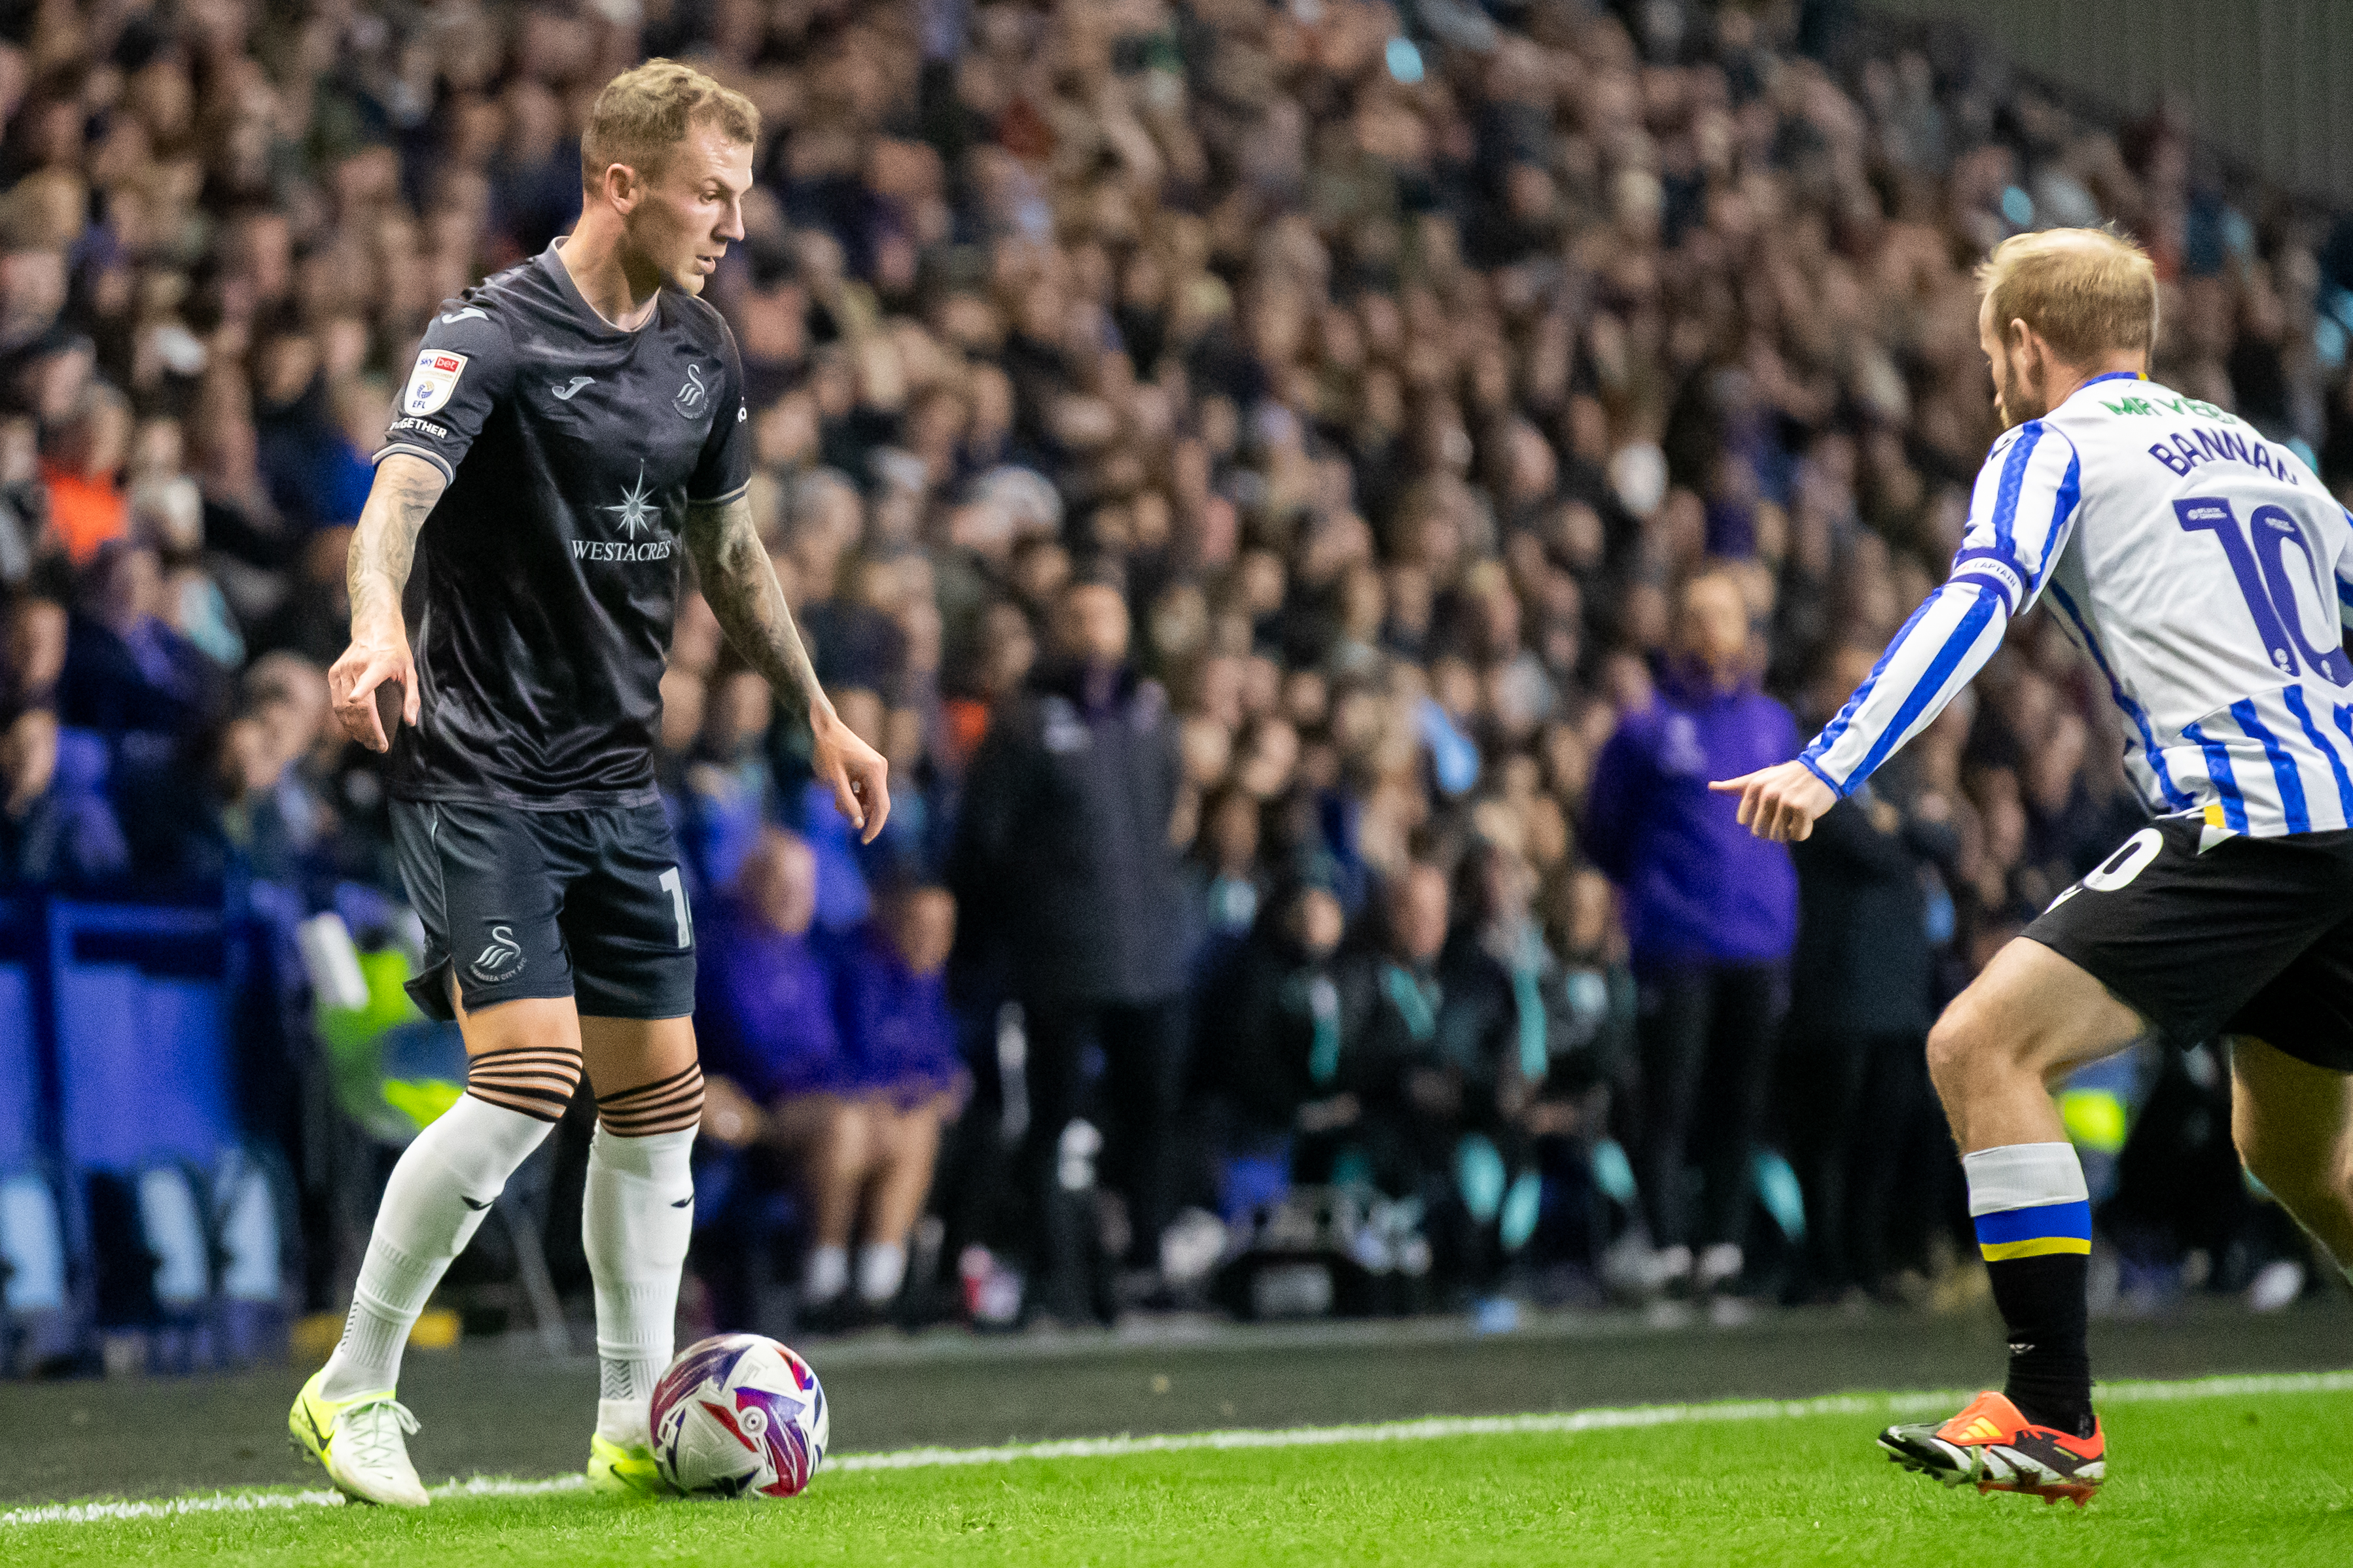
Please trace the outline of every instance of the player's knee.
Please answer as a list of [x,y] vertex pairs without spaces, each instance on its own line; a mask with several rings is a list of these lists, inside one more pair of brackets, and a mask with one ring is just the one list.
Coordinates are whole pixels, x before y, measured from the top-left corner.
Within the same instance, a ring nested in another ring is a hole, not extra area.
[[635,1138],[682,1131],[700,1126],[704,1102],[704,1084],[699,1063],[690,1063],[684,1069],[657,1080],[598,1097],[596,1103],[599,1121],[608,1135]]
[[1926,1058],[1931,1078],[1940,1093],[1948,1096],[1967,1084],[1973,1074],[1983,1068],[1992,1038],[1978,1022],[1975,1011],[1958,1001],[1939,1017],[1927,1037]]
[[2316,1147],[2266,1133],[2257,1119],[2242,1113],[2233,1118],[2233,1140],[2242,1165],[2271,1194],[2301,1219],[2307,1220],[2323,1205],[2353,1206],[2353,1173],[2342,1149]]

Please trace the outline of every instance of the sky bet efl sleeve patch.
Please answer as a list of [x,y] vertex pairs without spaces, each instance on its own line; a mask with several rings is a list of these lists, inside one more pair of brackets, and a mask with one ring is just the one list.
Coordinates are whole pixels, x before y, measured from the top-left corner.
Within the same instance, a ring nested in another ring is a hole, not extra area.
[[429,347],[420,351],[402,398],[401,412],[407,416],[421,416],[438,412],[451,399],[468,362],[468,356]]

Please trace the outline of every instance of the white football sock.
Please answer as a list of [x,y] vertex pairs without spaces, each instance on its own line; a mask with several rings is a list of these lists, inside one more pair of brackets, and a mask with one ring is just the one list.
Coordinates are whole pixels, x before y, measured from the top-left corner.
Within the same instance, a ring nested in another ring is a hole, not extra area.
[[328,1363],[321,1392],[331,1400],[396,1387],[405,1342],[432,1290],[457,1255],[464,1249],[512,1173],[549,1133],[553,1124],[468,1094],[425,1128],[401,1156],[387,1184],[359,1277],[343,1340]]
[[681,1276],[693,1226],[691,1154],[695,1128],[631,1138],[614,1135],[599,1123],[593,1136],[584,1199],[583,1238],[594,1286],[600,1364],[599,1435],[624,1447],[649,1444],[649,1407],[653,1388],[671,1359]]
[[803,1287],[804,1305],[820,1305],[837,1299],[847,1287],[849,1280],[848,1248],[838,1245],[822,1244],[812,1248],[806,1266]]
[[907,1258],[904,1246],[890,1243],[869,1243],[859,1248],[857,1287],[860,1300],[869,1305],[878,1306],[888,1302],[896,1296],[904,1277]]

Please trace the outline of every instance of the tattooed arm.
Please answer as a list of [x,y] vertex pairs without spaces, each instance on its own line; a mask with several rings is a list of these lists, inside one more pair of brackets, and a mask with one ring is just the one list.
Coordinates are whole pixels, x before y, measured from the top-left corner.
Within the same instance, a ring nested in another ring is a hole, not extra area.
[[419,531],[447,485],[435,465],[406,453],[394,453],[381,460],[348,552],[347,579],[351,606],[351,646],[329,670],[333,715],[344,734],[377,752],[387,751],[390,735],[375,698],[388,682],[403,690],[398,721],[417,722],[421,707],[401,604]]
[[813,740],[812,765],[816,775],[832,789],[838,807],[870,843],[886,822],[890,809],[886,761],[840,720],[820,687],[745,500],[740,498],[714,505],[690,505],[684,535],[705,597],[728,640],[789,707],[797,709],[809,721]]

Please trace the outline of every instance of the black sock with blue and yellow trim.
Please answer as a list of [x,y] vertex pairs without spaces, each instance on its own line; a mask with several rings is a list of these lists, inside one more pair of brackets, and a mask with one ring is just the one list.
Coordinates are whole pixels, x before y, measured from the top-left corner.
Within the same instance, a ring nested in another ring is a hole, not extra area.
[[2081,1437],[2094,1431],[2088,1356],[2086,1289],[2092,1230],[2089,1196],[2079,1158],[2070,1142],[2052,1142],[1996,1147],[1963,1155],[1973,1222],[1996,1301],[2007,1324],[2010,1360],[2005,1394],[2029,1421]]
[[2007,1327],[2010,1362],[2004,1394],[2031,1422],[2078,1436],[2089,1436],[2094,1429],[2087,1340],[2087,1255],[2062,1252],[1989,1262],[1988,1267],[1993,1295]]

